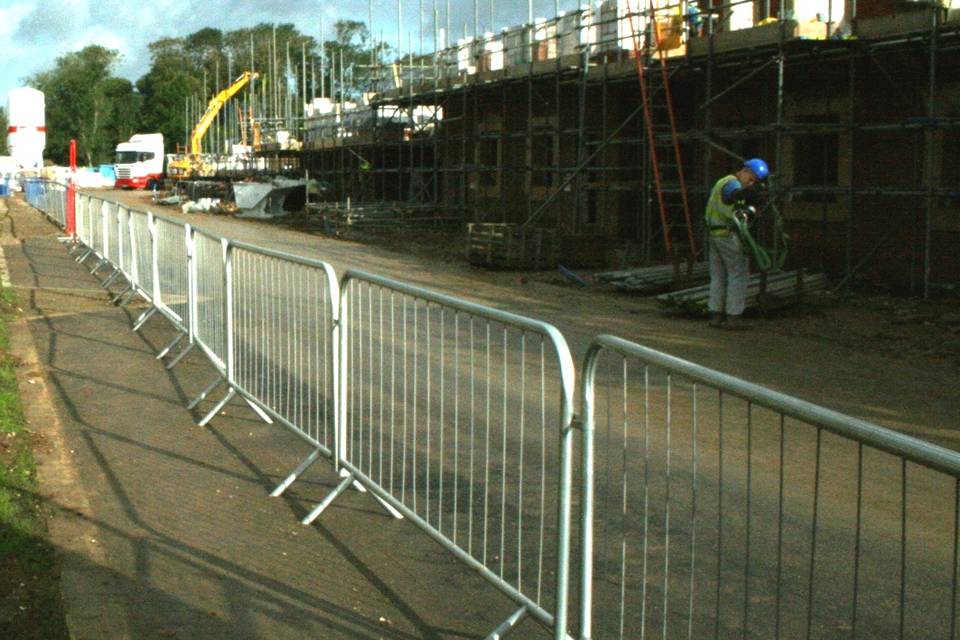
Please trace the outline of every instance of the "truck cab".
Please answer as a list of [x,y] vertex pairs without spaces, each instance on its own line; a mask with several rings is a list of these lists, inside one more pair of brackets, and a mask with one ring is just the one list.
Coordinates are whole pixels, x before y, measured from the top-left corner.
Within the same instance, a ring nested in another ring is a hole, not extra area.
[[160,133],[134,134],[129,141],[119,143],[116,148],[115,160],[116,188],[150,188],[161,183],[163,179],[164,149],[163,135]]

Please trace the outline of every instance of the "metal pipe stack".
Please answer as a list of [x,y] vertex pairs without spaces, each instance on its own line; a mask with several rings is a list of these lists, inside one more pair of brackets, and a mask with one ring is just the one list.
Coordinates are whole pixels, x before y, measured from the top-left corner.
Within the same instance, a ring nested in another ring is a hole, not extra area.
[[680,283],[688,285],[707,280],[709,276],[709,268],[706,262],[694,263],[692,270],[688,273],[686,264],[681,264],[675,269],[673,265],[665,265],[599,273],[594,276],[599,281],[611,283],[619,291],[634,293],[652,293],[673,287]]
[[[754,274],[750,276],[746,294],[746,308],[759,307],[763,309],[775,308],[795,304],[801,300],[804,296],[821,292],[827,288],[827,279],[824,273],[811,274],[801,271],[786,271],[773,274],[767,274],[765,288],[761,295],[761,289],[763,274]],[[657,300],[667,306],[693,313],[708,313],[709,284],[657,296]]]

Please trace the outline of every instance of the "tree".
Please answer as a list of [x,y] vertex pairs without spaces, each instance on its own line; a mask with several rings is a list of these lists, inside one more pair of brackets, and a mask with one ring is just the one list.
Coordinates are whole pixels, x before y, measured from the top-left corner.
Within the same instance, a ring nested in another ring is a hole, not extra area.
[[119,52],[96,45],[91,45],[77,52],[72,52],[58,58],[53,69],[36,74],[27,83],[45,93],[47,113],[47,153],[50,158],[62,164],[68,160],[69,139],[74,138],[78,141],[79,151],[89,165],[106,162],[112,158],[118,135],[137,128],[139,109],[139,97],[134,95],[131,82],[112,77],[111,71],[119,60]]
[[201,91],[201,83],[196,79],[193,67],[193,63],[185,49],[183,39],[168,38],[148,44],[152,60],[151,69],[137,81],[137,88],[142,98],[141,124],[145,131],[163,133],[168,149],[173,149],[176,144],[185,139],[189,130],[185,114],[186,98]]

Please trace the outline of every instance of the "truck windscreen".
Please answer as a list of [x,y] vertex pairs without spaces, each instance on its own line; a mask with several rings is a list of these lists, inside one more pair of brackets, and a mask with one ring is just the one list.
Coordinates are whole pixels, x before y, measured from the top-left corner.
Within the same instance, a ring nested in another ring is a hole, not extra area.
[[130,151],[116,151],[115,162],[117,164],[128,164],[137,162],[139,153],[134,150]]

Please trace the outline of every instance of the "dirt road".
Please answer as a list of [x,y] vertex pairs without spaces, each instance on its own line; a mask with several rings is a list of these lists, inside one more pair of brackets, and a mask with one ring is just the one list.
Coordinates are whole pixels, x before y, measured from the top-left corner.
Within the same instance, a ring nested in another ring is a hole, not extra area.
[[100,195],[166,215],[231,238],[328,261],[341,273],[348,268],[360,269],[547,321],[558,327],[567,339],[578,362],[593,335],[614,334],[842,412],[960,450],[960,396],[956,385],[960,372],[960,299],[926,305],[878,295],[828,300],[826,304],[774,317],[745,332],[712,331],[703,321],[667,315],[653,299],[614,294],[600,288],[578,289],[551,273],[490,272],[448,259],[457,253],[456,238],[437,235],[411,236],[408,252],[394,240],[392,248],[303,233],[272,223],[205,214],[181,214],[177,208],[152,205],[148,193],[110,190]]

